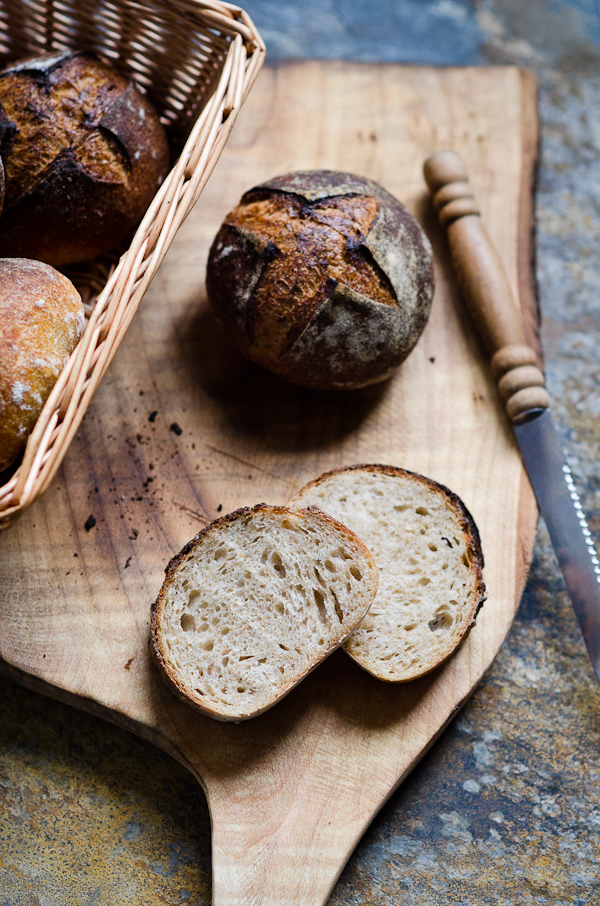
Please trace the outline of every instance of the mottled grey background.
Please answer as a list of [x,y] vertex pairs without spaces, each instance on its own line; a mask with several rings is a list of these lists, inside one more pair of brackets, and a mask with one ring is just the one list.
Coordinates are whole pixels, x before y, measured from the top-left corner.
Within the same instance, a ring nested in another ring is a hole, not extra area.
[[[484,681],[460,715],[379,816],[353,856],[333,894],[332,904],[527,906],[541,904],[589,906],[600,901],[600,696],[542,524],[529,582],[512,632]],[[594,0],[370,0],[303,0],[249,0],[244,5],[266,40],[270,60],[308,58],[411,62],[449,65],[508,63],[531,68],[539,78],[542,134],[537,210],[538,276],[548,383],[595,541],[600,541],[600,321],[598,252],[600,247],[600,4]],[[0,903],[4,906],[118,906],[125,903],[206,904],[210,902],[210,827],[205,801],[195,782],[171,760],[147,744],[94,719],[0,680]]]

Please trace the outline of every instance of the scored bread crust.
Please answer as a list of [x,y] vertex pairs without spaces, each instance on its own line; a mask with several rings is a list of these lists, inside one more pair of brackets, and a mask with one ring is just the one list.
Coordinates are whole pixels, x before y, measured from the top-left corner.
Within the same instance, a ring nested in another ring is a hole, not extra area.
[[256,507],[239,509],[209,524],[167,564],[165,580],[151,611],[151,653],[164,681],[176,695],[205,714],[220,720],[239,721],[261,714],[284,696],[347,638],[365,616],[375,596],[379,579],[374,559],[361,539],[322,510],[312,507],[297,511],[259,503]]
[[14,62],[0,70],[0,147],[6,174],[4,208],[0,225],[0,250],[3,257],[24,256],[45,261],[56,267],[91,259],[111,249],[124,240],[141,219],[168,170],[169,150],[166,132],[148,97],[130,80],[103,61],[81,51],[57,51]]
[[[318,506],[355,531],[369,547],[378,565],[380,578],[378,593],[369,614],[344,645],[344,650],[362,667],[379,679],[392,682],[406,682],[430,672],[446,660],[465,639],[485,598],[485,586],[482,575],[483,557],[479,532],[471,514],[459,496],[443,485],[422,475],[396,467],[378,464],[361,464],[327,472],[303,487],[290,501],[289,507]],[[433,510],[438,508],[446,521],[445,527],[438,530],[428,506]],[[410,508],[408,488],[420,505]],[[451,540],[447,535],[453,525],[455,530]],[[359,502],[359,494],[366,495],[364,503]],[[353,497],[353,504],[348,501],[348,493]]]
[[228,339],[250,360],[293,383],[316,389],[351,389],[387,379],[414,348],[428,321],[434,290],[433,258],[430,242],[418,222],[402,203],[374,181],[354,174],[330,170],[311,170],[283,174],[248,190],[224,221],[213,242],[207,263],[206,284],[210,306]]

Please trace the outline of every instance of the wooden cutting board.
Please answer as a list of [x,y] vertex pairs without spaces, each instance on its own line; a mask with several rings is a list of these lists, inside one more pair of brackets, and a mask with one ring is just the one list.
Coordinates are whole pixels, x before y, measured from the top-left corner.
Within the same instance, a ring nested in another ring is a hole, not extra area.
[[[535,87],[529,77],[512,68],[439,69],[309,62],[264,70],[241,116],[228,146],[200,202],[179,233],[90,408],[58,476],[45,496],[0,537],[0,654],[5,671],[23,683],[112,720],[163,747],[192,771],[207,792],[213,827],[214,902],[220,906],[248,904],[311,906],[322,904],[365,827],[471,693],[499,649],[518,605],[531,555],[537,516],[533,497],[489,373],[488,363],[459,300],[441,233],[435,225],[421,172],[424,159],[440,147],[455,147],[465,158],[486,220],[527,317],[530,342],[535,343],[536,312],[531,273],[532,176],[536,147]],[[285,502],[304,483],[327,469],[360,462],[388,463],[423,472],[461,494],[481,530],[488,598],[466,643],[444,667],[422,680],[398,687],[373,680],[339,651],[269,713],[237,726],[203,718],[175,700],[155,676],[148,659],[149,611],[169,558],[210,519],[244,504]],[[435,249],[437,287],[431,319],[418,346],[392,381],[354,393],[317,393],[294,388],[242,360],[224,344],[207,312],[203,290],[206,253],[220,222],[245,189],[269,177],[297,168],[334,168],[357,172],[381,182],[416,214],[431,237]]]

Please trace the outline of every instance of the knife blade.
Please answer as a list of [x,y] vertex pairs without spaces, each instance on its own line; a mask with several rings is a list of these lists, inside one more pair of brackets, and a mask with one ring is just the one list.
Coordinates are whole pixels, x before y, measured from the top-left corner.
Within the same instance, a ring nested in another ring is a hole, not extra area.
[[469,181],[466,166],[458,154],[450,150],[437,152],[424,163],[424,173],[440,222],[446,229],[452,259],[460,289],[477,329],[491,356],[492,370],[507,411],[541,513],[544,518],[587,649],[596,678],[600,683],[600,564],[575,486],[571,470],[566,462],[559,435],[549,409],[550,400],[535,352],[526,342],[521,310],[514,297],[501,260],[485,227]]

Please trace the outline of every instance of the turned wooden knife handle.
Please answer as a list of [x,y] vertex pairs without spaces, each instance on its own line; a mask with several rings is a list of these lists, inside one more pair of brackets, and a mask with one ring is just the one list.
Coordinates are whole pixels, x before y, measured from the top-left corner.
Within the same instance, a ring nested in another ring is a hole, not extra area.
[[480,211],[469,183],[467,169],[459,155],[452,151],[441,151],[429,158],[424,165],[424,175],[441,223],[446,228],[451,255],[460,288],[479,333],[492,357],[492,370],[509,417],[516,421],[529,410],[549,407],[550,399],[544,385],[544,375],[537,366],[535,352],[526,342],[520,307],[514,297],[502,263],[481,219]]

